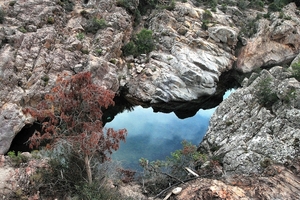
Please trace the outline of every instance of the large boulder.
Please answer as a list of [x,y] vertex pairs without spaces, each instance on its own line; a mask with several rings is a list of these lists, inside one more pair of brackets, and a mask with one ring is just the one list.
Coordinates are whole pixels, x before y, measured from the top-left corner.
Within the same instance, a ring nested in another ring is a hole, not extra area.
[[243,83],[243,87],[236,90],[226,99],[222,102],[216,110],[211,119],[208,131],[201,144],[199,149],[219,158],[223,164],[224,170],[229,173],[242,173],[246,174],[262,172],[263,169],[271,163],[284,163],[295,157],[299,151],[300,127],[298,122],[300,119],[300,85],[299,81],[292,77],[290,70],[277,66],[268,71],[264,70],[258,74],[254,73],[249,79],[246,78]]
[[153,103],[168,102],[172,102],[176,101],[183,102],[200,99],[205,97],[215,95],[217,88],[217,84],[222,73],[230,70],[235,60],[234,51],[231,50],[237,45],[238,30],[229,26],[230,20],[224,23],[223,18],[216,14],[212,17],[215,22],[220,25],[209,28],[208,31],[203,29],[201,19],[204,16],[205,10],[191,6],[191,4],[177,2],[174,11],[164,10],[158,13],[154,11],[150,17],[149,29],[153,30],[153,34],[156,41],[157,49],[151,53],[148,57],[132,60],[125,82],[129,90],[128,97],[137,99],[141,101]]
[[278,65],[287,64],[293,60],[300,50],[300,26],[299,15],[297,15],[297,7],[294,3],[290,3],[280,12],[272,13],[269,20],[264,18],[260,19],[257,23],[257,33],[248,41],[246,46],[242,47],[238,56],[236,67],[237,70],[244,73],[250,72],[257,68],[264,67],[268,67]]

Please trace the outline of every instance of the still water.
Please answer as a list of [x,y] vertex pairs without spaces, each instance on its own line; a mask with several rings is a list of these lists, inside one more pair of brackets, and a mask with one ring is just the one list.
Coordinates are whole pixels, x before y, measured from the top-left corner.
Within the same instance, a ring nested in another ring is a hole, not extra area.
[[196,145],[200,143],[205,134],[208,127],[209,121],[214,109],[206,110],[200,110],[192,117],[183,119],[179,119],[174,113],[154,113],[151,108],[143,108],[140,106],[136,106],[133,111],[126,111],[116,116],[113,121],[106,124],[105,128],[113,128],[116,130],[126,128],[128,132],[126,143],[122,142],[118,151],[113,153],[112,159],[120,161],[125,168],[138,169],[138,160],[143,157],[151,161],[159,159],[164,159],[172,152],[182,147],[181,141],[186,140]]

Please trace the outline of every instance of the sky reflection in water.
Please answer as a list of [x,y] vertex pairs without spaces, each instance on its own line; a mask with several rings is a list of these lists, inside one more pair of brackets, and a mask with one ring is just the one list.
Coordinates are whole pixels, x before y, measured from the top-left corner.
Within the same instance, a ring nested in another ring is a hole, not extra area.
[[202,139],[207,129],[210,118],[215,109],[205,110],[200,110],[192,117],[184,119],[180,119],[173,113],[154,113],[151,108],[143,108],[140,106],[136,106],[132,112],[126,111],[116,116],[112,122],[106,124],[105,128],[113,128],[116,130],[126,128],[128,132],[128,135],[125,143],[121,142],[120,149],[116,152],[112,154],[112,159],[122,161],[123,166],[126,168],[131,168],[138,169],[138,160],[143,157],[149,159],[150,161],[160,159],[164,159],[172,152],[182,147],[181,143],[184,139],[196,145],[198,145]]
[[[138,160],[143,157],[151,161],[164,159],[176,150],[182,148],[181,141],[186,140],[196,145],[200,143],[206,132],[208,127],[210,118],[216,108],[205,110],[200,109],[192,118],[180,119],[173,113],[154,113],[151,108],[143,108],[140,106],[136,106],[132,112],[126,111],[117,115],[112,122],[107,123],[105,127],[108,128],[113,128],[116,130],[126,128],[128,132],[126,143],[122,142],[118,151],[113,153],[112,158],[115,160],[121,161],[124,168],[129,168],[138,170],[141,169],[138,164]],[[227,98],[233,90],[229,90],[225,94],[223,98]]]

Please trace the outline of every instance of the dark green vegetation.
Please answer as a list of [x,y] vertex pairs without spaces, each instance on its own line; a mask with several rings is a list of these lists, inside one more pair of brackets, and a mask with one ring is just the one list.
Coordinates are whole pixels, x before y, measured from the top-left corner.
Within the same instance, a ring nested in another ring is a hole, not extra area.
[[18,152],[11,151],[6,154],[10,157],[11,163],[14,167],[20,167],[21,163],[27,162],[28,160],[28,158],[20,154],[22,153],[18,151]]
[[292,76],[298,80],[299,82],[300,80],[300,62],[296,62],[298,63],[294,63],[291,67],[292,71],[291,69],[292,75]]
[[[261,105],[271,110],[272,107],[279,99],[275,90],[274,91],[275,86],[275,82],[271,76],[266,76],[261,78],[258,84],[258,89],[256,93],[256,96],[260,105]],[[287,88],[284,95],[281,95],[280,100],[284,103],[289,104],[294,100],[296,99],[296,89],[294,88]],[[290,70],[291,76],[292,78],[293,76],[296,80],[300,81],[300,62],[292,64]]]
[[0,8],[0,23],[1,25],[4,21],[5,13],[1,7]]
[[73,1],[71,0],[59,0],[58,3],[60,5],[67,11],[69,12],[73,11],[74,5],[75,5]]
[[152,51],[155,47],[154,40],[152,36],[152,30],[142,29],[137,35],[133,37],[133,38],[130,42],[123,46],[122,50],[124,55],[125,56],[132,55],[137,56],[141,54],[146,54]]
[[275,102],[280,99],[276,96],[276,92],[271,88],[274,88],[272,84],[273,84],[272,78],[270,77],[264,77],[266,78],[262,78],[259,83],[258,86],[257,94],[256,94],[260,104],[265,107],[269,109],[270,109]]
[[91,33],[96,34],[98,30],[105,28],[107,25],[105,20],[103,19],[99,19],[95,17],[94,17],[90,19],[89,19],[87,23],[87,24],[84,29],[85,29],[86,32],[90,32]]

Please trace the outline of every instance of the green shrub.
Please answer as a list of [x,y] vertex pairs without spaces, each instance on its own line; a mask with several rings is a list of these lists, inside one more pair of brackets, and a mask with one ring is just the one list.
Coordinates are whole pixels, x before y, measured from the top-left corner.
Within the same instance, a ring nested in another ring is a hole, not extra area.
[[23,33],[26,33],[28,31],[22,26],[18,28],[19,31]]
[[261,0],[254,0],[250,2],[249,7],[252,8],[260,10],[263,10],[264,4],[265,3]]
[[48,16],[47,23],[50,24],[54,24],[55,20],[54,21],[54,17],[50,16],[49,18]]
[[237,5],[240,9],[245,10],[247,8],[248,4],[248,2],[244,0],[239,0],[237,3]]
[[69,12],[73,11],[74,5],[75,5],[73,1],[71,0],[59,0],[58,3],[58,4],[64,8],[65,10]]
[[264,78],[262,78],[258,84],[258,90],[256,94],[258,98],[260,104],[268,109],[270,109],[275,102],[278,101],[278,98],[275,92],[273,91],[272,86],[272,78],[268,77]]
[[130,41],[130,42],[123,46],[122,48],[123,54],[124,56],[135,55],[137,54],[137,48],[134,42],[132,41]]
[[201,27],[203,30],[207,30],[208,28],[208,24],[211,22],[208,20],[203,20],[202,23]]
[[17,1],[10,1],[9,4],[9,6],[14,6],[16,2]]
[[84,33],[78,33],[76,36],[77,39],[81,41],[81,39],[82,41],[85,37]]
[[212,19],[213,15],[212,14],[209,10],[205,10],[202,17],[204,19],[202,20],[207,20]]
[[87,19],[89,18],[89,13],[85,10],[83,10],[80,12],[81,16],[82,16]]
[[17,151],[19,152],[9,151],[7,154],[11,160],[12,161],[12,165],[16,167],[18,167],[22,164],[20,163],[25,163],[29,160],[28,159],[27,157],[22,155],[21,152]]
[[143,29],[136,35],[136,39],[135,42],[137,47],[137,51],[141,54],[146,54],[154,50],[155,44],[154,46],[154,41],[152,35],[152,31],[147,29]]
[[296,62],[298,63],[294,63],[291,67],[292,76],[299,81],[300,81],[300,62]]
[[105,28],[107,25],[106,21],[103,19],[99,19],[95,17],[91,19],[87,22],[87,26],[85,27],[85,31],[95,34],[96,34],[98,30]]
[[147,29],[143,29],[134,37],[133,41],[131,41],[122,47],[123,55],[125,56],[132,55],[137,56],[141,54],[145,54],[149,53],[154,50],[155,45],[154,42],[152,35],[152,31]]
[[5,13],[0,7],[0,23],[1,25],[4,21]]

